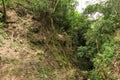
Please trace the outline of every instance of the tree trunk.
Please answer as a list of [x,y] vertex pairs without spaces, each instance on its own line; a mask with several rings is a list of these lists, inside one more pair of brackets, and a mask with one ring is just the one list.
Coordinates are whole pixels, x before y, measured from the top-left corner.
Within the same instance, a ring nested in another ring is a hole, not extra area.
[[3,22],[6,22],[6,11],[5,2],[6,1],[2,0],[3,10]]

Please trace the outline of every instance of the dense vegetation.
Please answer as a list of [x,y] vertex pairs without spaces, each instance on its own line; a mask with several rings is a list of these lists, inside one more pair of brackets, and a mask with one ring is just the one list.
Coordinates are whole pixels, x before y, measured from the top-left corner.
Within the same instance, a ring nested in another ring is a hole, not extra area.
[[[28,23],[29,24],[25,23],[23,28],[23,33],[17,32],[13,35],[11,31],[12,39],[11,37],[10,41],[14,42],[13,37],[15,37],[17,34],[24,37],[24,35],[22,35],[26,30],[27,28],[28,32],[26,34],[28,44],[32,46],[35,46],[35,49],[42,50],[44,53],[45,60],[48,62],[47,67],[45,66],[41,66],[40,64],[42,60],[41,55],[43,55],[44,54],[39,52],[38,51],[37,56],[40,60],[38,62],[32,63],[28,66],[34,65],[36,67],[35,69],[40,73],[38,74],[33,74],[38,76],[33,80],[89,80],[119,80],[120,78],[120,41],[120,7],[120,1],[118,0],[107,0],[96,4],[90,5],[88,5],[86,9],[81,13],[79,13],[76,9],[77,4],[78,6],[77,0],[20,0],[22,1],[16,0],[5,0],[5,5],[6,6],[2,5],[4,0],[2,0],[0,4],[1,4],[2,9],[1,7],[0,20],[1,18],[0,27],[0,44],[1,48],[4,41],[4,40],[9,39],[10,33],[9,35],[9,30],[10,24],[15,24],[13,23],[19,24],[14,21],[9,21],[9,18],[6,13],[7,12],[14,10],[17,15],[21,18],[25,17],[29,14],[32,18],[32,22]],[[63,69],[70,69],[74,68],[77,70],[69,78],[66,72],[67,77],[65,78],[61,78],[62,75],[59,75],[60,78],[56,78],[48,72],[51,72],[57,70],[58,68]],[[93,16],[97,13],[101,14],[100,16],[94,17]],[[3,65],[3,60],[1,55],[0,60]],[[22,44],[25,42],[21,40],[20,39],[20,43]],[[20,51],[15,48],[15,52]],[[24,79],[26,80],[26,78],[22,78]],[[28,80],[32,80],[30,79],[28,78]],[[22,79],[18,79],[16,80],[20,80]],[[38,67],[43,67],[41,68]]]

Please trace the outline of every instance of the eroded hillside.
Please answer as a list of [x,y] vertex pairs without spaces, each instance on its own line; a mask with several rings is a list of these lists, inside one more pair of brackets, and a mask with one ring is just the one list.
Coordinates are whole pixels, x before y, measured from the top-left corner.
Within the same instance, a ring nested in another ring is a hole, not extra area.
[[[3,39],[1,44],[0,51],[0,79],[3,80],[54,80],[52,79],[57,80],[75,79],[75,75],[77,74],[76,70],[71,64],[68,60],[67,64],[60,55],[56,55],[56,59],[55,56],[52,54],[48,54],[44,52],[43,48],[37,47],[28,40],[28,35],[31,36],[33,35],[29,35],[29,30],[31,26],[35,23],[39,25],[41,24],[35,20],[32,19],[33,16],[31,14],[27,14],[22,17],[20,17],[16,11],[17,10],[12,9],[8,9],[10,10],[7,10],[8,22],[6,25],[7,28],[4,28],[4,30],[7,35],[4,39],[2,36],[0,38]],[[45,36],[39,35],[40,36],[44,37]],[[65,66],[66,64],[66,68]]]

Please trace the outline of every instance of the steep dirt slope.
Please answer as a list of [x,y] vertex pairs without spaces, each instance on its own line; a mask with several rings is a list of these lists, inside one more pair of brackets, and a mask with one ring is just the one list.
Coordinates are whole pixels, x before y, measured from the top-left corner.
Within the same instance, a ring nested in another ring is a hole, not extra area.
[[[28,30],[31,25],[32,27],[34,21],[32,19],[32,15],[28,14],[27,14],[22,17],[18,16],[18,15],[15,10],[11,9],[7,11],[8,19],[8,21],[7,28],[4,29],[5,31],[8,35],[5,40],[4,38],[2,44],[2,45],[0,48],[0,80],[69,80],[74,80],[76,79],[75,76],[77,73],[76,74],[76,69],[71,67],[64,67],[59,65],[54,57],[54,56],[47,55],[42,49],[36,48],[36,46],[31,44],[30,43],[27,37],[28,35],[29,30]],[[3,38],[1,35],[0,38]],[[80,80],[82,79],[80,78],[79,78]]]
[[8,20],[9,24],[8,22],[8,28],[5,29],[5,30],[8,35],[8,37],[7,38],[3,40],[2,45],[0,48],[0,55],[1,59],[0,72],[1,72],[0,76],[0,80],[22,80],[26,78],[27,80],[27,78],[31,80],[35,80],[35,75],[34,77],[35,72],[37,75],[37,72],[35,68],[35,67],[34,63],[35,64],[40,60],[36,58],[38,57],[35,57],[37,53],[39,53],[43,52],[37,49],[34,49],[34,46],[30,46],[27,39],[27,33],[28,31],[26,26],[29,26],[30,25],[32,21],[31,22],[31,17],[30,15],[26,15],[26,17],[22,18],[19,17],[14,10],[8,10],[7,13],[9,19]]

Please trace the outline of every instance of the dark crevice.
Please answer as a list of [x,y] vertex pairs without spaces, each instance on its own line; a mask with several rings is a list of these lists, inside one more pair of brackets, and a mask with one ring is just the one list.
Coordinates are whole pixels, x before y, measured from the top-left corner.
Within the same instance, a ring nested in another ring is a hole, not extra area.
[[91,58],[82,57],[84,58],[78,58],[78,62],[75,64],[81,69],[79,70],[88,71],[95,69],[94,68],[93,62],[89,59]]

